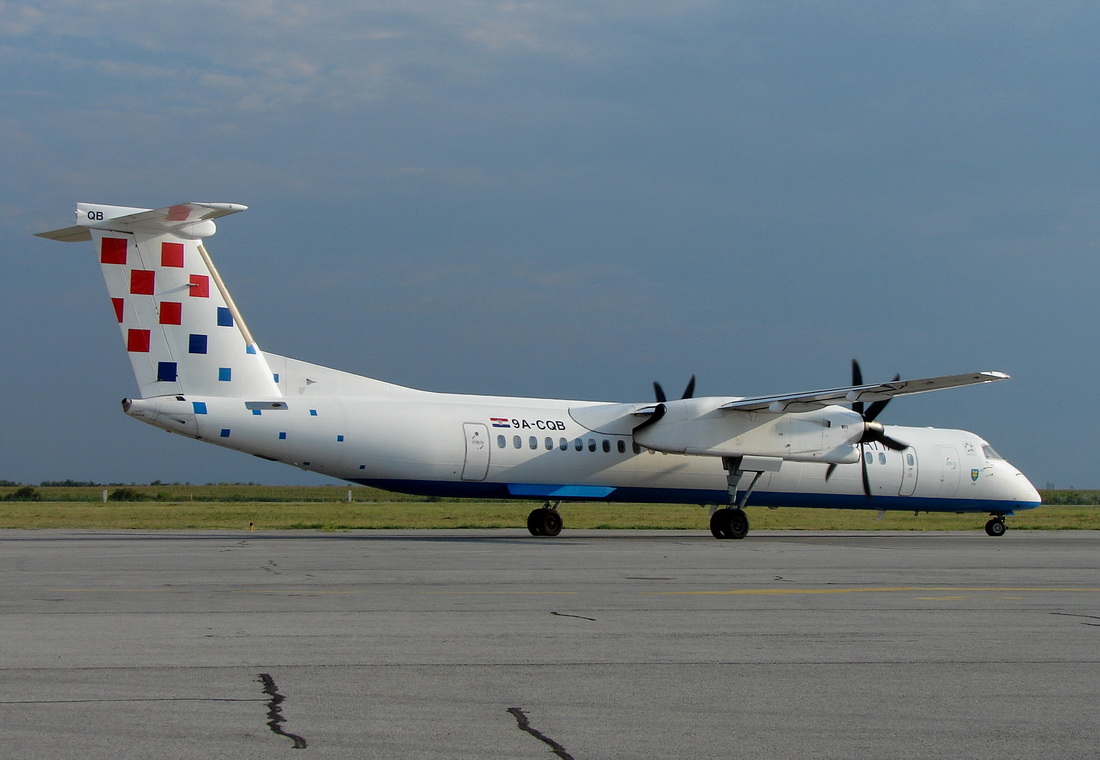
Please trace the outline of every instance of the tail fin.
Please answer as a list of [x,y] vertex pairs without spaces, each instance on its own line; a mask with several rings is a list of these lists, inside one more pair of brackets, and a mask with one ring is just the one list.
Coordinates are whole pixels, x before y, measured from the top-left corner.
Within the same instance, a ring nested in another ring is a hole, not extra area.
[[218,203],[186,203],[154,210],[81,203],[77,204],[77,226],[40,233],[41,237],[68,242],[93,241],[142,397],[148,397],[188,393],[207,396],[277,397],[281,394],[265,358],[254,341],[201,241],[216,233],[215,218],[247,209],[246,205]]

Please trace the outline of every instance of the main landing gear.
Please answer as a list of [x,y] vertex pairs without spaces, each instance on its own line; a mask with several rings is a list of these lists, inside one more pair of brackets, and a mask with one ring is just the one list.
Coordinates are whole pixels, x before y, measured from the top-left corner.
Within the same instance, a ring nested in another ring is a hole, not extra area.
[[[710,521],[711,534],[717,539],[743,539],[749,531],[749,521],[743,509],[756,486],[765,472],[777,472],[782,464],[782,459],[765,457],[738,456],[721,458],[727,475],[727,487],[729,506],[713,511]],[[747,475],[752,475],[744,492],[739,490]]]
[[1007,529],[1005,522],[1005,515],[995,515],[986,523],[985,528],[986,533],[990,536],[997,537],[1003,536]]
[[712,515],[710,521],[710,529],[713,536],[719,539],[743,539],[749,531],[749,521],[743,509],[735,506],[716,510]]
[[551,537],[556,536],[561,532],[563,525],[563,520],[557,509],[560,501],[551,505],[549,501],[541,508],[535,509],[528,515],[527,526],[530,533],[534,536],[546,536]]

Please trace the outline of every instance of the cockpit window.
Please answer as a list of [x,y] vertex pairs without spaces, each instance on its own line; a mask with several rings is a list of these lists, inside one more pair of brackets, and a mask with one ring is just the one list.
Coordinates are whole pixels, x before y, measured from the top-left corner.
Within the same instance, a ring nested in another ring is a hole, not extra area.
[[1002,458],[991,446],[987,444],[983,444],[982,449],[985,456],[987,460],[1001,460]]

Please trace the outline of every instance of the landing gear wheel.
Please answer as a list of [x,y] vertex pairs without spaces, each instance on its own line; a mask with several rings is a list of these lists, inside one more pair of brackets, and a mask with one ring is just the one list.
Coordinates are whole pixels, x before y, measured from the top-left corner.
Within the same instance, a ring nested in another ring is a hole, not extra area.
[[713,537],[720,539],[742,539],[747,535],[749,528],[749,522],[747,516],[741,508],[724,508],[716,511],[712,516],[710,522],[710,527]]
[[529,513],[527,520],[527,527],[530,533],[534,536],[544,535],[542,532],[542,513],[545,509],[536,509]]
[[551,537],[559,535],[563,526],[563,520],[560,514],[554,509],[543,507],[532,511],[528,516],[527,525],[529,532],[535,536],[546,536]]
[[543,535],[550,536],[557,536],[561,532],[563,525],[563,520],[560,514],[556,510],[550,509],[544,509],[544,513],[542,524]]
[[985,526],[985,531],[989,536],[998,537],[1003,536],[1007,529],[1003,518],[999,517],[994,517],[987,522]]

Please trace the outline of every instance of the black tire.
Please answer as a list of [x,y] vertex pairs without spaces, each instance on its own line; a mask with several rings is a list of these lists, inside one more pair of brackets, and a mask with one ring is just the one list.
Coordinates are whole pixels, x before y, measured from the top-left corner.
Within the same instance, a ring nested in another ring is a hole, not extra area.
[[534,536],[539,536],[544,535],[543,531],[543,525],[542,512],[549,511],[544,508],[539,508],[530,512],[527,519],[527,527],[530,533]]
[[730,514],[729,523],[730,538],[737,539],[744,539],[749,531],[749,521],[746,515],[742,509],[729,509]]
[[723,539],[730,538],[729,531],[728,515],[729,509],[719,509],[714,512],[710,519],[710,529],[713,536],[717,539]]
[[710,522],[710,527],[713,537],[720,539],[742,539],[747,535],[749,528],[749,521],[744,511],[738,508],[724,508],[716,511],[712,516]]
[[560,514],[556,510],[550,509],[543,509],[544,514],[542,517],[542,535],[549,536],[555,536],[559,535],[563,527],[563,520]]
[[985,530],[988,535],[994,537],[999,537],[1004,535],[1007,529],[1003,519],[993,518],[986,523]]

